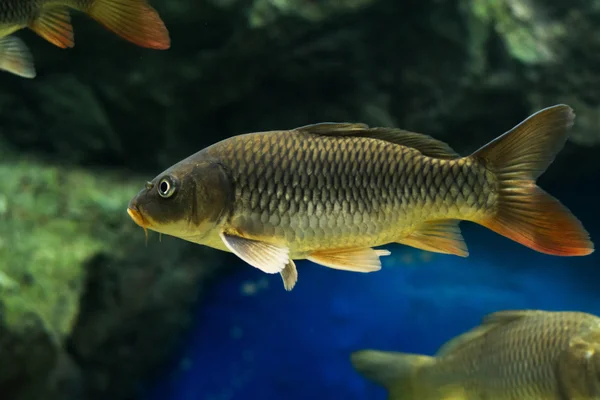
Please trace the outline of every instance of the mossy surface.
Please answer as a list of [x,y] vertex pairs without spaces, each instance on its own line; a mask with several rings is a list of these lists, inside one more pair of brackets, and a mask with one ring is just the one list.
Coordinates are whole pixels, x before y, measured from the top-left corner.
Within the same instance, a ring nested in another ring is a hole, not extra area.
[[0,238],[0,283],[3,293],[2,299],[6,306],[6,322],[11,328],[19,323],[21,314],[26,311],[32,311],[39,315],[46,326],[61,339],[71,332],[78,310],[85,262],[100,251],[113,248],[117,234],[110,224],[128,223],[124,206],[140,184],[133,179],[128,181],[113,174],[95,174],[79,169],[49,165],[31,160],[6,157],[0,165],[0,181],[4,182],[0,196]]
[[[511,56],[526,64],[542,64],[557,61],[556,42],[568,32],[563,21],[556,21],[545,17],[543,7],[535,1],[527,0],[466,0],[467,6],[475,17],[471,23],[489,25],[503,40]],[[478,36],[472,36],[473,40],[478,41]]]
[[[144,232],[127,217],[126,207],[130,199],[142,186],[144,179],[121,171],[93,170],[47,162],[25,155],[17,155],[4,143],[0,147],[0,255],[0,392],[9,393],[17,400],[33,400],[41,393],[46,393],[47,400],[62,399],[65,394],[57,390],[58,379],[71,380],[69,387],[88,386],[86,398],[119,395],[124,398],[135,390],[136,381],[165,358],[190,319],[188,313],[202,286],[201,278],[210,277],[219,263],[215,259],[205,257],[206,249],[172,238],[157,241],[157,235],[150,235],[151,244],[146,245]],[[122,335],[128,336],[136,332],[137,341],[125,345],[132,348],[123,361],[117,354],[123,351],[124,343],[114,349],[106,343],[119,342]],[[157,341],[165,344],[160,351],[149,351],[146,346]],[[89,363],[94,365],[93,373],[87,375],[84,367],[82,382],[80,368]],[[162,326],[154,329],[145,326],[144,320]],[[117,383],[107,385],[106,379]],[[60,371],[67,365],[69,372]],[[77,360],[75,367],[69,359]]]

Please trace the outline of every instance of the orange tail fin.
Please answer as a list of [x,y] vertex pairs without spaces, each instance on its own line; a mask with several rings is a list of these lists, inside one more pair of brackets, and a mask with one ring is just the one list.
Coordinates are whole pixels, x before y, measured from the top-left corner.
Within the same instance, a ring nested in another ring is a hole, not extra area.
[[35,78],[36,74],[33,58],[28,48],[22,40],[14,36],[8,36],[0,39],[0,70],[4,70],[19,76],[30,79]]
[[169,33],[164,23],[156,10],[149,5],[145,0],[94,0],[89,8],[85,10],[80,10],[85,12],[108,29],[125,39],[139,46],[147,48],[163,50],[170,48],[170,40]]
[[563,147],[568,137],[568,130],[573,125],[575,114],[569,106],[557,105],[537,112],[509,131],[494,140],[470,156],[495,173],[499,181],[499,196],[494,215],[476,222],[506,237],[542,253],[561,256],[583,256],[594,252],[594,245],[590,240],[589,235],[580,222],[571,212],[556,199],[536,185],[536,180],[548,167],[553,161],[556,155]]

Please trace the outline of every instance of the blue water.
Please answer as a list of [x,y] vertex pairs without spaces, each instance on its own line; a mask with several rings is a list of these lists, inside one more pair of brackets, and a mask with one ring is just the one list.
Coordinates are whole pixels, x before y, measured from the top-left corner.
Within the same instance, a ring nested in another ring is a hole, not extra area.
[[[552,310],[579,310],[600,314],[599,274],[600,251],[588,257],[569,258],[553,257],[537,253],[473,224],[463,222],[461,226],[471,254],[465,259],[454,256],[428,254],[398,245],[388,246],[393,255],[383,259],[383,269],[377,273],[363,274],[332,270],[307,262],[298,262],[299,280],[293,292],[285,292],[279,277],[267,275],[243,263],[230,275],[212,287],[199,308],[197,322],[174,368],[146,398],[150,400],[240,400],[257,399],[300,400],[311,399],[384,400],[386,391],[356,374],[347,358],[352,351],[364,348],[431,354],[447,340],[479,323],[484,314],[504,309],[537,308]],[[572,209],[584,222],[596,243],[600,233],[592,221],[598,199],[588,199]]]

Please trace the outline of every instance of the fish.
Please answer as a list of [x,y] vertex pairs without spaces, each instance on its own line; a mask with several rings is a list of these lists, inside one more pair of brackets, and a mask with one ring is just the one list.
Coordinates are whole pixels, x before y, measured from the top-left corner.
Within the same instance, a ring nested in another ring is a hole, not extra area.
[[386,388],[389,400],[553,400],[574,399],[583,400],[600,398],[600,318],[592,314],[575,311],[507,310],[487,314],[481,324],[447,342],[432,356],[418,354],[382,351],[369,349],[353,352],[350,357],[352,366],[361,376]]
[[170,37],[167,29],[157,11],[144,0],[0,0],[0,37],[4,37],[27,27],[49,42],[61,48],[72,48],[74,44],[74,34],[71,22],[69,8],[85,13],[108,29],[124,39],[144,48],[163,50],[170,48]]
[[0,38],[0,70],[6,71],[21,77],[31,79],[36,78],[36,70],[34,64],[33,57],[27,45],[19,38],[13,35]]
[[539,111],[469,156],[461,157],[447,144],[424,134],[393,128],[370,128],[366,124],[325,122],[288,130],[240,134],[215,143],[176,163],[149,181],[129,202],[127,211],[132,220],[142,228],[235,254],[248,264],[268,274],[280,273],[287,291],[294,287],[297,279],[295,260],[308,260],[329,268],[367,273],[381,270],[380,257],[390,255],[388,250],[375,248],[391,243],[398,243],[431,252],[467,257],[469,253],[459,226],[461,220],[474,222],[539,252],[560,256],[583,256],[594,252],[594,246],[581,222],[555,198],[536,185],[536,180],[552,162],[567,140],[575,115],[571,107],[560,104]]

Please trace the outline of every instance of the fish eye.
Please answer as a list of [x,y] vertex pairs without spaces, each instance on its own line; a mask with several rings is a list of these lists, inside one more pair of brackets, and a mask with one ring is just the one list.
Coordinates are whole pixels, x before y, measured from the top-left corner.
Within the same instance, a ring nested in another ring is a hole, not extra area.
[[164,198],[168,198],[172,196],[173,195],[175,191],[175,187],[170,177],[165,177],[160,180],[158,185],[157,190],[160,196]]

